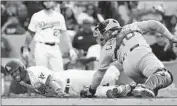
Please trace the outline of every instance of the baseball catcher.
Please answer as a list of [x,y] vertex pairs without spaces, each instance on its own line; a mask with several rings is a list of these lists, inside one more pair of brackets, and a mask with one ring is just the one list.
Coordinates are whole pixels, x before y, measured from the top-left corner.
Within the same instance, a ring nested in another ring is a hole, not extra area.
[[[167,87],[173,82],[173,77],[170,71],[164,67],[164,66],[160,60],[153,54],[149,45],[146,41],[143,36],[143,34],[149,31],[156,31],[158,32],[169,39],[172,43],[177,43],[177,38],[174,37],[168,30],[164,25],[157,21],[153,20],[138,22],[134,22],[136,23],[129,24],[123,27],[120,26],[118,21],[114,19],[107,19],[99,24],[95,29],[94,36],[98,37],[97,38],[97,42],[101,44],[103,46],[102,49],[99,64],[99,68],[95,74],[94,75],[92,83],[89,88],[83,90],[83,92],[86,92],[87,96],[94,96],[95,92],[103,77],[106,71],[110,64],[114,61],[118,61],[118,63],[122,68],[126,75],[136,82],[138,84],[134,87],[132,87],[132,92],[131,94],[136,97],[156,97],[160,89]],[[115,91],[119,88],[118,87],[116,87],[112,90],[112,94],[115,98],[118,92]],[[120,71],[120,67],[118,67],[119,69]]]

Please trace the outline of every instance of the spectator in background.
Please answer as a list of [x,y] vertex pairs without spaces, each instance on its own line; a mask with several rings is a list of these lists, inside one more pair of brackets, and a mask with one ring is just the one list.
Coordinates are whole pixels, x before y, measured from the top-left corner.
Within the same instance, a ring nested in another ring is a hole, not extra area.
[[[166,6],[164,2],[162,1],[139,1],[138,3],[137,10],[134,11],[135,16],[138,16],[136,17],[137,19],[135,20],[139,21],[150,20],[155,20],[161,22],[163,22],[163,17],[165,10]],[[159,36],[160,34],[160,33],[152,31],[149,31],[149,32],[144,35],[144,36],[148,43],[149,44],[151,45],[153,40],[154,38],[155,40],[155,36]]]
[[98,6],[100,14],[102,14],[104,19],[113,18],[117,20],[120,24],[121,26],[125,25],[125,23],[123,19],[122,18],[122,17],[119,12],[119,6],[117,1],[99,1],[98,4]]
[[88,4],[87,6],[86,4],[86,13],[91,17],[94,19],[94,25],[95,25],[99,22],[103,21],[104,19],[102,15],[100,14],[98,14],[97,10],[98,12],[98,10],[96,6],[92,4]]
[[127,3],[128,13],[129,19],[128,24],[138,21],[137,20],[136,21],[137,17],[134,13],[135,10],[136,12],[137,8],[138,1],[128,1]]
[[18,8],[17,6],[17,16],[19,20],[19,21],[23,28],[25,28],[26,31],[30,20],[28,16],[28,11],[26,6],[24,5],[26,4],[21,4],[21,6],[20,4]]
[[7,20],[2,27],[1,31],[3,31],[1,32],[9,35],[16,34],[24,34],[25,32],[25,30],[20,22],[18,18],[19,18],[18,15],[18,8],[22,6],[20,5],[24,5],[20,2],[16,2],[12,1],[11,2],[7,2],[6,4],[6,8],[7,16],[8,17]]
[[12,49],[12,48],[8,40],[6,40],[8,39],[3,36],[5,35],[1,35],[1,57],[7,57],[5,58],[10,57],[10,53]]
[[37,12],[43,9],[42,5],[40,1],[24,1],[24,3],[26,6],[28,11],[28,15],[31,20],[32,15]]
[[164,2],[160,1],[139,1],[137,8],[137,10],[138,11],[134,12],[137,16],[138,19],[136,20],[154,20],[159,21],[161,22],[163,18],[163,15],[165,11],[165,7],[166,7]]
[[81,30],[77,32],[73,40],[73,47],[77,49],[78,50],[82,50],[84,51],[84,55],[86,55],[87,52],[89,47],[92,45],[96,44],[96,40],[94,36],[93,35],[93,31],[91,29],[92,24],[93,26],[93,21],[88,19],[84,19],[86,20],[83,20],[83,22],[81,26],[82,28]]
[[164,18],[165,24],[169,31],[173,34],[175,33],[175,27],[177,23],[177,17],[174,15],[170,16],[164,16]]
[[1,28],[7,20],[8,16],[6,11],[5,2],[6,1],[1,1]]
[[65,7],[62,12],[63,16],[64,15],[66,23],[67,30],[73,30],[77,31],[78,29],[78,23],[76,19],[75,15],[73,11],[70,7]]
[[155,37],[157,38],[156,39],[157,43],[156,43],[151,46],[153,52],[157,57],[159,60],[164,61],[168,61],[175,60],[177,56],[174,52],[173,49],[168,48],[167,50],[166,45],[168,42],[168,40],[164,37],[160,35]]
[[20,34],[24,34],[26,30],[25,30],[19,21],[19,19],[15,16],[10,16],[2,27],[1,31],[3,31],[1,33],[9,35]]
[[95,25],[99,22],[103,21],[104,19],[102,15],[97,12],[97,9],[94,4],[91,3],[86,5],[86,10],[78,15],[77,18],[79,24],[81,24],[84,19],[89,18],[92,20],[94,25]]

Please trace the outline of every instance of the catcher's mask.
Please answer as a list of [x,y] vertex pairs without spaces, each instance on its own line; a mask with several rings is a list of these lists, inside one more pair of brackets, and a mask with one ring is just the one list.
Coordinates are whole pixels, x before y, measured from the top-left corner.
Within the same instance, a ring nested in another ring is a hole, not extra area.
[[[97,42],[102,45],[103,45],[110,39],[116,36],[115,35],[115,34],[112,33],[113,32],[118,31],[119,32],[122,28],[117,20],[113,19],[106,19],[106,20],[102,22],[98,25],[96,27],[93,34],[95,35],[93,36],[97,38]],[[111,33],[106,33],[108,32],[112,32]]]
[[26,68],[25,65],[19,60],[15,59],[10,61],[5,65],[5,73],[6,71],[7,75],[11,75],[13,78],[19,82],[22,80],[22,76],[24,76],[22,74]]

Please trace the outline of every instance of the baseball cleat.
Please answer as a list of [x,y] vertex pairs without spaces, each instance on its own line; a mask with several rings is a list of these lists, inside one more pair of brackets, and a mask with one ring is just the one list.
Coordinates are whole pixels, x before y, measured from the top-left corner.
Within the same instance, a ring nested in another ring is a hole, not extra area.
[[151,90],[148,88],[144,86],[146,85],[138,84],[132,92],[132,95],[136,97],[147,98],[151,98],[155,97],[155,93]]
[[118,98],[127,96],[127,94],[131,92],[131,88],[130,85],[121,85],[117,86],[111,90],[108,90],[106,94],[108,98]]

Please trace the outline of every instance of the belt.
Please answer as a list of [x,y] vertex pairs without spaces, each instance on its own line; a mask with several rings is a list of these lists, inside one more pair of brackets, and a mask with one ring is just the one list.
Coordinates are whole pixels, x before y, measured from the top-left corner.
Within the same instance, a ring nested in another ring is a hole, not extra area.
[[41,43],[51,46],[55,46],[57,44],[54,42],[38,42]]

